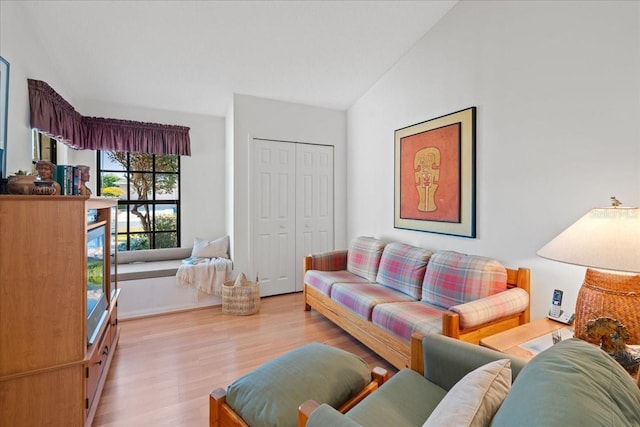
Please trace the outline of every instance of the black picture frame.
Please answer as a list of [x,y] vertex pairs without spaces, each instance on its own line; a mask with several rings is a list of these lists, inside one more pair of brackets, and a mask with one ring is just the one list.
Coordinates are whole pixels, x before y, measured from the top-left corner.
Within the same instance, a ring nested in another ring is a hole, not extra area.
[[9,76],[10,66],[7,60],[0,56],[0,178],[7,178],[6,163],[7,147],[8,143],[7,139],[8,125],[8,105],[9,83]]
[[476,237],[476,106],[462,110],[399,129],[394,132],[395,141],[394,208],[394,228],[406,229],[472,238]]

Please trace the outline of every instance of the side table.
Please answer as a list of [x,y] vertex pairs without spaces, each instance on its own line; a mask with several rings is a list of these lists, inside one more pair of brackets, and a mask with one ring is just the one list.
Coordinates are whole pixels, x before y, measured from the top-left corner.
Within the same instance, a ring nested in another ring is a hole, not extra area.
[[[484,338],[480,340],[480,345],[486,347],[499,351],[503,353],[519,357],[528,360],[536,355],[521,345],[535,339],[548,335],[551,341],[551,332],[568,326],[564,324],[547,318],[543,318],[531,322]],[[640,388],[640,371],[634,376],[632,376]]]
[[527,359],[531,359],[535,354],[519,346],[531,340],[553,333],[553,331],[567,327],[567,325],[546,318],[542,318],[484,338],[480,340],[480,345],[486,347],[511,355]]

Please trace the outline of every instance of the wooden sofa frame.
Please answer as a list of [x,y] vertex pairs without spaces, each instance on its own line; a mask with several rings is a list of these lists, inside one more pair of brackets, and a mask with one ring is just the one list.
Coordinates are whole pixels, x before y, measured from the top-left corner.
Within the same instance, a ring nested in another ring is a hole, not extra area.
[[[247,423],[226,403],[226,390],[222,388],[216,388],[210,392],[209,409],[209,427],[249,427]],[[371,373],[371,382],[364,387],[363,389],[337,409],[341,412],[345,413],[366,397],[379,388],[383,383],[389,379],[390,375],[386,369],[379,367],[375,367]],[[298,427],[304,427],[307,419],[303,415],[306,411],[299,409],[298,414]]]
[[[304,293],[305,311],[309,311],[313,308],[375,352],[398,369],[409,367],[411,360],[411,345],[401,338],[375,325],[370,321],[363,318],[333,300],[313,287],[304,283]],[[498,333],[529,322],[530,318],[530,304],[525,311],[470,328],[460,328],[459,314],[448,311],[442,314],[442,334],[468,342],[478,344],[482,338]],[[526,268],[507,269],[507,284],[508,288],[518,287],[530,294],[530,270]],[[303,275],[312,267],[312,256],[305,256],[303,267]]]

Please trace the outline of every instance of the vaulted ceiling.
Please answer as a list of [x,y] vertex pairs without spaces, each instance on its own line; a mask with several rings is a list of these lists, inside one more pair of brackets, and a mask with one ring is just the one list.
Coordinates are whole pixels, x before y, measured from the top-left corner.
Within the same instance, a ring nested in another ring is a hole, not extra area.
[[76,99],[217,116],[225,116],[234,93],[238,93],[336,109],[347,109],[391,67],[453,7],[458,0],[420,1],[145,1],[74,1],[27,1],[22,3],[35,35],[49,56],[41,60],[65,78]]

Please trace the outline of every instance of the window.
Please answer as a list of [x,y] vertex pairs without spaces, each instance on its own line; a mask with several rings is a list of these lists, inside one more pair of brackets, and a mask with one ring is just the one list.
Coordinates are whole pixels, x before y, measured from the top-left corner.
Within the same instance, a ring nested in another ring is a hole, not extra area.
[[47,160],[57,165],[57,140],[41,132],[38,129],[32,128],[32,158],[34,162],[38,160]]
[[99,195],[119,198],[118,206],[117,237],[119,251],[179,247],[180,237],[180,201],[179,197],[180,179],[180,157],[176,155],[161,155],[108,151],[98,151],[98,181]]

